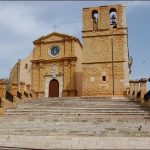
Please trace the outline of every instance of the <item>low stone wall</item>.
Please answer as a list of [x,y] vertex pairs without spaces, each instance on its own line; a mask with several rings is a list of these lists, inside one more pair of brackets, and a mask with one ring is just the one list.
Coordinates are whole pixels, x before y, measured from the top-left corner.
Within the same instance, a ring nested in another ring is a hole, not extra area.
[[147,91],[147,87],[146,85],[148,80],[150,83],[150,77],[147,81],[147,78],[142,78],[139,80],[131,80],[129,81],[130,85],[131,86],[127,88],[126,91],[127,97],[128,97],[134,101],[140,102],[142,104],[140,105],[146,106],[150,106],[150,91]]
[[25,83],[23,82],[17,83],[15,82],[11,83],[11,88],[10,92],[7,91],[6,88],[7,90],[6,81],[4,80],[0,82],[0,114],[3,114],[7,108],[12,108],[16,107],[17,104],[21,102],[23,102],[32,98],[31,87],[31,85],[25,85]]

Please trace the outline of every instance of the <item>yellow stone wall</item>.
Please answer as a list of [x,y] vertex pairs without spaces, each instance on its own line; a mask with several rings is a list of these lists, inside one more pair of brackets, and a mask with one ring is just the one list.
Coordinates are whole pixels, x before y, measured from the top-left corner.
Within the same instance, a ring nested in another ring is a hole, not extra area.
[[[33,42],[34,46],[33,50],[30,56],[25,59],[21,60],[14,68],[11,72],[10,78],[12,82],[16,82],[23,81],[27,84],[31,84],[32,94],[38,97],[48,96],[48,85],[52,77],[52,65],[56,65],[57,69],[57,76],[61,84],[62,96],[109,96],[116,95],[123,96],[127,87],[129,86],[129,65],[128,35],[126,23],[125,6],[120,4],[115,5],[103,6],[97,7],[83,8],[83,27],[82,31],[83,43],[83,47],[79,40],[75,37],[55,32],[42,37],[38,39]],[[111,8],[115,8],[117,13],[117,28],[113,28],[110,24],[110,18],[109,13]],[[92,12],[96,10],[99,14],[97,29],[93,29],[93,25]],[[52,57],[49,53],[50,49],[54,46],[59,46],[60,50],[59,54],[55,57]],[[28,63],[28,69],[25,69],[25,64]],[[102,81],[104,76],[106,77],[106,81]]]
[[82,94],[82,64],[81,66],[82,60],[82,51],[83,49],[81,45],[79,44],[77,43],[79,42],[75,42],[74,45],[75,49],[74,53],[75,51],[75,56],[77,56],[77,58],[75,70],[75,85],[77,92],[77,96],[81,96]]
[[[31,84],[31,79],[32,65],[31,60],[33,57],[33,53],[32,53],[26,58],[21,60],[20,63],[20,77],[19,82],[22,81],[24,81],[26,85],[29,84]],[[26,67],[27,64],[27,69]]]
[[[79,76],[76,72],[77,72],[81,75],[81,56],[82,58],[81,51],[82,47],[78,39],[70,36],[62,35],[64,34],[53,33],[35,41],[34,42],[35,47],[33,51],[32,68],[32,89],[35,94],[39,97],[40,92],[40,96],[45,93],[45,78],[51,75],[52,64],[54,64],[57,66],[58,76],[61,75],[63,76],[63,96],[75,96],[81,94],[81,88],[77,89],[75,83],[76,85],[76,79],[78,79],[78,81],[81,81],[81,76]],[[60,52],[59,53],[56,57],[52,57],[49,53],[50,49],[54,46],[58,46],[60,48]],[[78,58],[79,55],[79,60]]]
[[[10,84],[13,82],[19,82],[20,81],[20,61],[18,61],[11,70],[11,72],[10,72],[10,77],[9,76]],[[11,86],[11,85],[10,85]]]
[[[125,16],[125,7],[122,5],[109,5],[111,6],[106,6],[86,8],[83,9],[83,29],[82,33],[83,37],[83,74],[82,78],[83,82],[82,89],[83,89],[82,94],[84,96],[107,96],[118,95],[120,96],[125,94],[126,87],[129,85],[129,78],[128,55],[128,38],[127,40],[128,35],[127,30]],[[115,8],[117,13],[117,28],[114,28],[110,25],[109,12],[111,8]],[[98,28],[94,30],[93,27],[92,12],[96,10],[99,14],[98,21]],[[103,76],[106,76],[106,81],[102,80]]]

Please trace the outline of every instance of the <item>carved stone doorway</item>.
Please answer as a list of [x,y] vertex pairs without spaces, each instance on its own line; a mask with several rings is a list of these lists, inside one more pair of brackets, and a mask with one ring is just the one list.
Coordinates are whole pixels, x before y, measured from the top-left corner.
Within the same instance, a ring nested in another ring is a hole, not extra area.
[[58,80],[54,79],[50,81],[49,86],[49,97],[59,97],[59,84]]

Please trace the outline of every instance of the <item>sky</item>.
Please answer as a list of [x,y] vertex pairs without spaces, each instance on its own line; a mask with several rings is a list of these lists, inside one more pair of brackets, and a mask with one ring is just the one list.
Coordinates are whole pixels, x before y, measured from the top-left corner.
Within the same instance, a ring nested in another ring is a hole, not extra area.
[[[41,36],[46,35],[54,31],[63,33],[75,36],[79,38],[82,43],[82,8],[86,7],[99,6],[105,5],[122,3],[126,5],[126,14],[128,30],[128,39],[130,55],[133,59],[132,71],[131,76],[130,74],[131,79],[139,79],[144,77],[149,78],[150,76],[150,13],[150,1],[0,1],[0,58],[0,78],[8,78],[11,69],[19,59],[22,59],[28,56],[31,52],[33,48],[33,41]],[[53,28],[56,24],[57,28]]]

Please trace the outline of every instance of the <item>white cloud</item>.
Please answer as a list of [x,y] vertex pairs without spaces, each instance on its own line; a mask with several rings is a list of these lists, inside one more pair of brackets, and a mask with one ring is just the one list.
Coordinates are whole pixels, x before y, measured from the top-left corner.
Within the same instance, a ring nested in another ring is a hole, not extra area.
[[6,27],[7,28],[11,29],[13,31],[18,34],[26,34],[33,33],[34,30],[38,29],[41,24],[38,22],[37,21],[32,14],[32,13],[34,10],[33,8],[29,7],[25,7],[21,5],[17,5],[11,4],[12,5],[8,4],[10,5],[4,5],[4,7],[1,6],[0,20],[0,24]]

